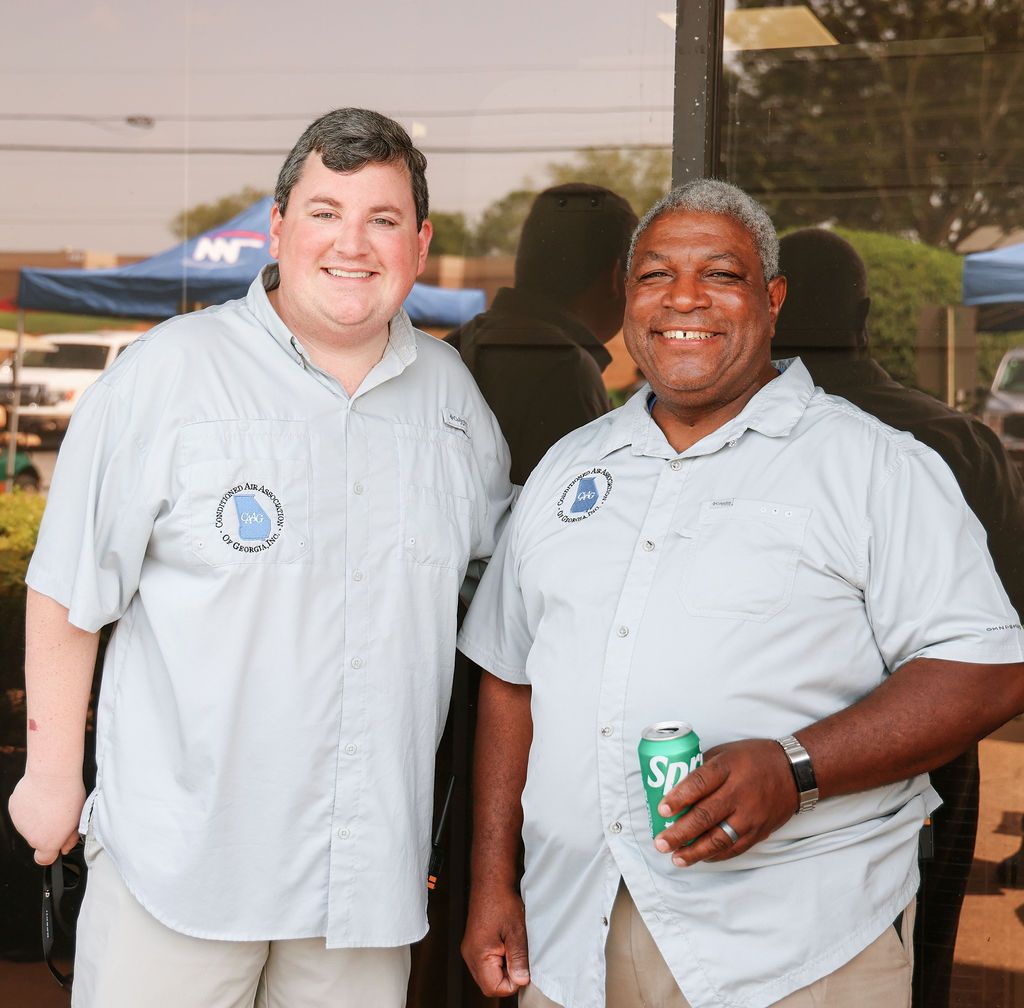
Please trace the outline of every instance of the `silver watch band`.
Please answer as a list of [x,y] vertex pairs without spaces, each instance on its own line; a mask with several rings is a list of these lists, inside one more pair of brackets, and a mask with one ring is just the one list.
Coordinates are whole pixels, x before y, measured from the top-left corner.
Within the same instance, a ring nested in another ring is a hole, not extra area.
[[798,803],[797,814],[809,811],[815,807],[819,797],[819,792],[810,756],[796,738],[790,735],[776,739],[789,760],[798,792]]

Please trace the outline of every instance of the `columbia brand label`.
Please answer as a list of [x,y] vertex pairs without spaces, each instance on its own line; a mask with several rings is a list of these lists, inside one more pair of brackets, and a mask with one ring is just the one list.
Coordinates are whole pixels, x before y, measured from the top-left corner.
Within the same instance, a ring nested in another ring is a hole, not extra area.
[[469,436],[468,423],[466,419],[455,411],[445,408],[442,412],[443,423],[450,428],[456,429]]
[[734,506],[734,499],[723,499],[721,500],[715,500],[711,502],[711,509],[720,509],[729,508]]
[[594,468],[576,476],[563,491],[558,501],[557,512],[558,516],[563,522],[572,523],[580,521],[595,513],[607,499],[612,489],[613,479],[611,473],[604,469]]
[[271,549],[280,538],[285,524],[285,513],[278,495],[271,489],[262,484],[242,483],[227,490],[218,501],[214,524],[223,542],[240,553],[256,553]]

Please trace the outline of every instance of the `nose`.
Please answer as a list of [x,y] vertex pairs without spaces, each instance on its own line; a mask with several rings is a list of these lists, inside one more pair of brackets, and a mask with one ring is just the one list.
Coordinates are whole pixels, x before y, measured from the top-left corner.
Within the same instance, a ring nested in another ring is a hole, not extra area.
[[663,298],[663,306],[684,313],[711,306],[711,298],[708,289],[699,276],[681,271],[673,277],[672,282],[665,286]]
[[367,253],[369,249],[369,243],[366,224],[353,215],[348,215],[347,217],[339,221],[334,234],[333,247],[336,252],[343,256],[357,258]]

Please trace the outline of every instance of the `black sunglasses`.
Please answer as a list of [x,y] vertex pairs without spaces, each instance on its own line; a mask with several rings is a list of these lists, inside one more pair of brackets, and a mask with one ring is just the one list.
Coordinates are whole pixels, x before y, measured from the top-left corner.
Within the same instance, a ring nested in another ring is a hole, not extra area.
[[[63,973],[58,969],[53,960],[54,945],[59,933],[69,937],[74,934],[74,919],[70,920],[65,916],[71,901],[64,898],[67,893],[73,893],[81,888],[84,876],[84,863],[81,843],[67,855],[60,856],[51,864],[43,867],[43,877],[41,929],[43,957],[50,972],[62,988],[69,986],[73,977],[73,972]],[[74,908],[76,914],[80,900],[74,899]]]

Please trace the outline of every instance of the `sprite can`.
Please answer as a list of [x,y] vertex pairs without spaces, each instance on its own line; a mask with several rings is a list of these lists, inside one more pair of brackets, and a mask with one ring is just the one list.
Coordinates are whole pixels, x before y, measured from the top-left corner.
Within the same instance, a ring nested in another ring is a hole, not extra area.
[[676,786],[686,775],[704,763],[699,739],[689,724],[678,721],[666,721],[653,724],[644,730],[638,749],[642,776],[646,793],[649,818],[653,837],[657,835],[689,809],[684,808],[681,812],[667,819],[658,812],[658,807],[664,796]]

